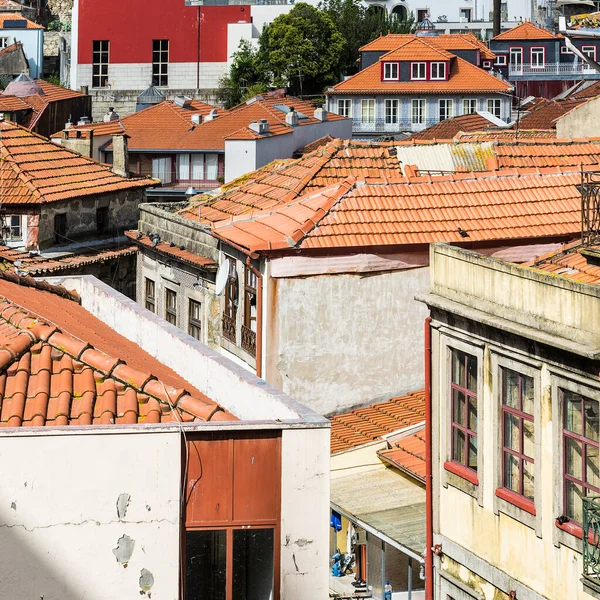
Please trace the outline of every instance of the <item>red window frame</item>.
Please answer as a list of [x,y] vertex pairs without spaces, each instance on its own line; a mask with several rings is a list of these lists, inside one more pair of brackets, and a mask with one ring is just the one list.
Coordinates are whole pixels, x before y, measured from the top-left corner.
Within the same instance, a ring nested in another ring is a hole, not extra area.
[[[533,378],[508,368],[501,368],[501,433],[502,437],[501,464],[501,486],[496,492],[497,496],[535,515],[534,498],[525,497],[524,488],[524,463],[535,465],[534,457],[526,455],[524,451],[524,421],[529,421],[534,426],[534,415],[523,411],[523,386],[525,378],[530,379],[533,387]],[[506,415],[510,415],[518,421],[519,432],[518,436],[518,451],[506,446]],[[507,486],[507,476],[505,459],[507,454],[516,458],[519,464],[518,471],[518,492]],[[507,376],[509,372],[518,375],[518,409],[507,404]]]
[[[571,516],[567,514],[567,481],[572,483],[581,487],[583,493],[583,497],[600,494],[600,487],[593,486],[587,482],[586,464],[588,451],[588,447],[595,447],[600,455],[600,441],[593,440],[585,436],[587,418],[585,408],[585,402],[588,401],[596,402],[600,411],[600,404],[598,401],[569,390],[561,389],[560,391],[562,406],[563,429],[562,433],[563,471],[563,514],[568,517],[570,521],[569,525],[577,525],[581,526],[581,523]],[[567,402],[566,398],[567,394],[580,397],[581,406],[581,413],[582,417],[581,426],[582,433],[573,432],[567,429]],[[567,439],[573,440],[581,444],[581,477],[580,479],[573,475],[567,473]]]
[[[532,69],[541,69],[545,68],[546,64],[546,48],[542,46],[534,46],[530,48],[530,64]],[[543,58],[542,59],[542,63],[540,66],[539,64],[534,66],[533,58],[534,50],[541,50]]]
[[[469,366],[469,360],[474,361],[475,371],[475,389],[477,385],[477,357],[456,349],[451,349],[450,401],[450,464],[458,466],[462,475],[465,474],[472,483],[477,483],[477,430],[469,427],[469,407],[472,400],[475,407],[475,427],[477,427],[477,391],[468,388]],[[461,432],[464,436],[463,461],[456,459],[454,436],[455,431]],[[464,409],[461,408],[463,424],[455,421],[455,414],[456,400],[455,393],[464,395]],[[464,381],[458,381],[455,369],[457,356],[461,360],[464,368]],[[469,448],[471,440],[475,440],[475,467],[471,465]]]
[[[427,80],[427,62],[421,61],[415,61],[410,63],[410,76],[411,80],[422,81]],[[423,65],[424,67],[424,76],[422,77],[413,77],[413,66],[416,65]]]

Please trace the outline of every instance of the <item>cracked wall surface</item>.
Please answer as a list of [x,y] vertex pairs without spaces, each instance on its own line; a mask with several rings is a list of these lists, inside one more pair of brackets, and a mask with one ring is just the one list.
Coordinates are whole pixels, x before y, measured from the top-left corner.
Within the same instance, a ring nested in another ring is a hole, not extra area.
[[143,433],[16,437],[5,437],[0,440],[0,468],[4,474],[0,497],[0,598],[43,598],[47,600],[97,600],[140,597],[142,592],[155,598],[176,598],[179,574],[179,507],[180,471],[171,465],[180,463],[180,439],[178,431],[148,435]]

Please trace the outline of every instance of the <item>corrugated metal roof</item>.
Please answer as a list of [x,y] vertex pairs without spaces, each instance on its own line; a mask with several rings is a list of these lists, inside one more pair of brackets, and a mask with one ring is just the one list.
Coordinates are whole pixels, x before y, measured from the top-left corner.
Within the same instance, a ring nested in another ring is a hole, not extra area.
[[486,161],[494,156],[494,145],[491,141],[482,143],[414,145],[397,146],[397,157],[401,164],[416,165],[421,171],[436,171],[455,172],[456,170],[483,171],[487,170]]

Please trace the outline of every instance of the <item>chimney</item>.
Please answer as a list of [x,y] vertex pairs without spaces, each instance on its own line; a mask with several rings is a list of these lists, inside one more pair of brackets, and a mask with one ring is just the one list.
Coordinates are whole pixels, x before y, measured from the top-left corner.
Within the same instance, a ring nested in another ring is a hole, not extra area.
[[104,117],[104,122],[110,122],[119,120],[119,115],[115,112],[113,107],[110,107],[107,113]]
[[91,123],[91,119],[89,117],[85,116],[84,116],[82,117],[81,117],[77,124],[78,125],[86,125]]
[[249,128],[256,133],[260,135],[265,135],[269,133],[269,122],[265,119],[260,119],[260,121],[253,121],[249,124]]
[[292,127],[294,127],[298,126],[298,114],[295,109],[294,107],[290,107],[290,111],[286,114],[285,118],[286,124]]
[[216,109],[212,109],[204,118],[205,122],[207,122],[217,118],[218,114]]
[[89,90],[88,86],[84,86],[86,85],[80,87],[80,92],[83,94],[87,95],[89,94]]
[[321,122],[326,121],[327,121],[328,115],[327,111],[319,106],[314,112],[314,118]]
[[128,144],[129,135],[122,133],[112,135],[113,159],[112,171],[116,174],[123,177],[129,177],[129,167]]
[[200,114],[195,114],[191,115],[191,120],[194,125],[198,125],[202,123],[202,115]]

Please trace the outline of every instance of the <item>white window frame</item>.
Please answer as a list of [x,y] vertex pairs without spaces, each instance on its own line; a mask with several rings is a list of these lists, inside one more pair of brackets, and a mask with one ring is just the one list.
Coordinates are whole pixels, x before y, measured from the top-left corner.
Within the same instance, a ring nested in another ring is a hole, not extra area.
[[596,61],[597,54],[597,50],[596,46],[583,46],[582,44],[581,49],[581,53],[585,55],[595,61]]
[[[546,52],[544,47],[530,47],[530,53],[531,69],[541,69],[545,68],[546,58]],[[539,59],[541,53],[541,63]],[[534,62],[534,56],[537,57]]]
[[[513,66],[513,69],[521,73],[523,72],[523,67],[524,53],[523,48],[519,47],[515,48],[509,48],[509,64]],[[519,56],[521,60],[513,62],[513,56]]]
[[399,99],[395,99],[384,99],[384,118],[386,124],[399,124],[400,108],[400,103]]
[[560,50],[560,54],[571,55],[574,53],[566,46],[561,46]]
[[[413,98],[411,101],[411,123],[415,125],[420,125],[425,124],[426,114],[426,103],[425,99],[417,98]],[[417,119],[415,119],[415,111],[417,115]]]
[[502,100],[495,98],[489,98],[487,101],[487,111],[494,115],[496,117],[500,119],[502,118]]
[[10,37],[0,37],[0,49],[4,49],[10,46]]
[[[427,79],[427,62],[411,62],[411,80],[416,80],[421,81]],[[415,66],[417,69],[417,75],[415,78]],[[422,71],[422,77],[421,74],[421,69]]]
[[337,99],[337,114],[344,117],[348,118],[352,118],[352,99]]
[[[438,118],[439,122],[453,118],[454,114],[454,103],[453,99],[438,99]],[[442,105],[444,104],[446,108],[445,107],[446,116],[442,120]]]
[[496,58],[495,64],[498,66],[506,66],[507,64],[507,55],[503,54],[501,55],[497,55]]
[[[469,98],[464,98],[463,101],[463,115],[472,114],[476,113],[477,111],[477,99]],[[471,110],[471,106],[473,106],[473,110]]]
[[[375,99],[361,99],[361,122],[364,123],[374,124],[376,117],[376,104]],[[367,114],[367,120],[365,120],[365,114]]]
[[[447,66],[446,62],[432,62],[430,68],[431,68],[430,73],[430,80],[446,80]],[[436,73],[434,77],[434,68]]]
[[383,75],[383,81],[399,81],[399,75],[400,67],[398,62],[384,62]]

